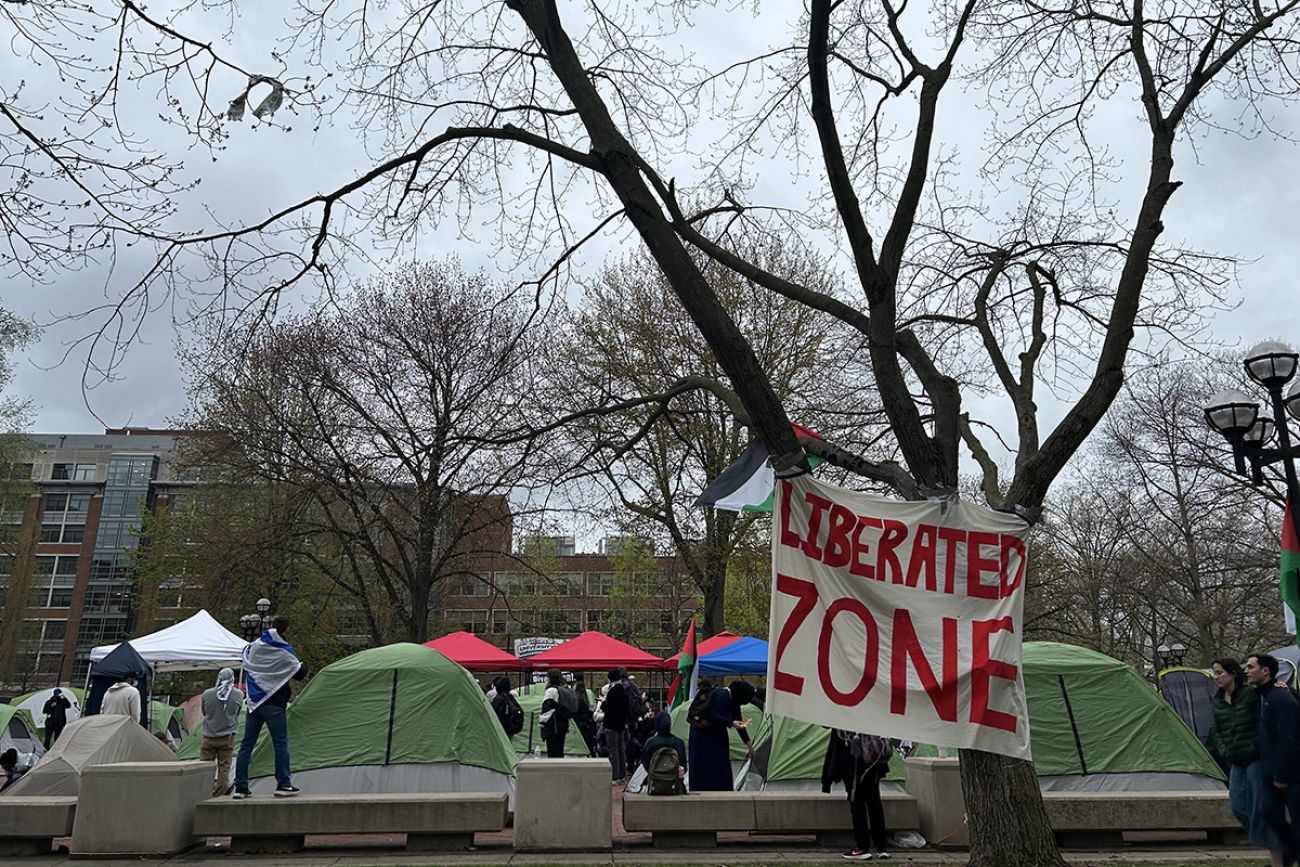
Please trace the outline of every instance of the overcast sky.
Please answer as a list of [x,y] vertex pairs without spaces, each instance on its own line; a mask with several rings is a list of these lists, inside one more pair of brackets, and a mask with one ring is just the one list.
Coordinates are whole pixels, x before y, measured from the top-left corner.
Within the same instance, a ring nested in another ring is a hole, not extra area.
[[[1244,347],[1269,336],[1300,343],[1300,252],[1293,241],[1300,196],[1295,180],[1299,152],[1295,144],[1268,137],[1251,140],[1216,133],[1201,140],[1195,157],[1184,143],[1174,177],[1185,182],[1165,214],[1166,236],[1200,249],[1245,259],[1240,288],[1231,290],[1237,309],[1214,318],[1214,337]],[[255,218],[280,205],[343,182],[371,164],[360,135],[340,124],[313,131],[308,121],[289,132],[246,124],[231,125],[228,148],[215,163],[177,134],[156,125],[149,128],[155,147],[188,160],[194,176],[203,178],[198,193],[182,202],[181,215],[198,226],[212,213],[228,220]],[[63,321],[47,326],[38,345],[19,361],[12,392],[32,396],[38,407],[35,430],[53,433],[98,432],[104,425],[162,426],[184,406],[183,384],[173,354],[176,333],[165,305],[150,315],[139,342],[119,370],[120,378],[83,394],[81,386],[83,351],[68,346],[87,332],[87,321]],[[783,28],[761,15],[738,15],[701,11],[697,25],[681,35],[682,51],[700,65],[715,68],[744,53],[769,46]],[[103,269],[88,269],[39,286],[18,278],[7,281],[4,304],[42,323],[105,303]],[[514,271],[514,262],[502,258],[489,231],[465,237],[447,229],[423,235],[421,255],[455,252],[470,266],[485,266],[517,279],[528,275]],[[943,115],[943,136],[968,167],[976,162],[985,142],[973,108],[958,103]],[[1143,134],[1132,105],[1124,103],[1114,110],[1113,146],[1128,160],[1123,176],[1141,187]],[[246,59],[265,57],[264,35],[276,29],[245,14],[236,23],[228,51]],[[775,177],[760,181],[756,194],[793,205],[809,192]],[[583,258],[580,267],[592,270],[613,247],[605,244]],[[9,76],[21,74],[21,59],[4,59]],[[133,110],[144,118],[148,109],[137,101]],[[213,99],[219,107],[229,96]],[[1124,153],[1126,139],[1135,147]]]

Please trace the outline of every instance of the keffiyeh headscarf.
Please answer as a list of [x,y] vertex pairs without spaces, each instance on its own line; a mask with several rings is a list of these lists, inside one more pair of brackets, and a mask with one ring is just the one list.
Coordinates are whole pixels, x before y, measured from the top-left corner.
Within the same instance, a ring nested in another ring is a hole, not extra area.
[[218,699],[222,702],[227,701],[234,687],[235,677],[233,670],[227,667],[222,669],[218,672],[216,684],[217,694]]

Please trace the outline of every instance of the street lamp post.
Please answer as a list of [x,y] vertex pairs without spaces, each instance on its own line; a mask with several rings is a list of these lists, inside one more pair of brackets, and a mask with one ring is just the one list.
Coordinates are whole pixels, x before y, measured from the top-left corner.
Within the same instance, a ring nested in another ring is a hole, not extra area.
[[239,623],[244,639],[250,642],[254,640],[264,631],[270,627],[271,621],[270,615],[271,603],[269,599],[263,597],[258,599],[255,605],[257,613],[249,613],[240,618]]
[[1232,446],[1236,473],[1250,478],[1252,485],[1263,485],[1263,468],[1280,462],[1283,467],[1293,529],[1300,538],[1300,484],[1297,480],[1296,460],[1300,455],[1300,449],[1292,444],[1287,415],[1300,421],[1300,379],[1284,393],[1283,389],[1295,376],[1300,363],[1300,353],[1278,341],[1263,341],[1247,352],[1244,364],[1248,376],[1267,391],[1272,418],[1262,416],[1259,404],[1243,391],[1232,389],[1215,394],[1205,408],[1205,417],[1210,426],[1221,433]]

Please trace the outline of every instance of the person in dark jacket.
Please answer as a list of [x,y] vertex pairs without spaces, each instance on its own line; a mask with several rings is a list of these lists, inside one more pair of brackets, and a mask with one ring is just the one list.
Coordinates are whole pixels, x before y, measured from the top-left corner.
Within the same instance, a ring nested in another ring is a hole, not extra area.
[[754,687],[743,681],[734,681],[728,687],[715,690],[710,698],[704,727],[692,727],[689,738],[689,752],[690,766],[689,789],[694,792],[705,791],[729,791],[734,789],[734,780],[730,759],[730,731],[734,730],[745,744],[752,760],[754,752],[740,709],[754,699]]
[[51,698],[44,703],[42,710],[44,718],[44,747],[48,750],[57,739],[67,724],[67,713],[72,707],[71,703],[59,687],[52,690]]
[[628,776],[626,761],[626,739],[628,724],[629,703],[627,690],[622,686],[622,672],[617,668],[609,671],[605,697],[602,703],[603,722],[613,781],[617,783],[625,780]]
[[688,760],[685,744],[681,739],[673,735],[671,731],[671,715],[666,711],[659,711],[652,719],[654,733],[645,740],[641,764],[649,772],[651,759],[658,750],[671,747],[678,755],[679,766],[684,771],[688,768]]
[[1249,657],[1243,670],[1247,680],[1255,688],[1257,709],[1256,748],[1261,768],[1262,783],[1257,807],[1265,822],[1278,834],[1285,863],[1293,863],[1300,854],[1300,733],[1296,730],[1300,722],[1300,714],[1294,694],[1283,684],[1277,682],[1279,664],[1276,658],[1267,654],[1256,654]]
[[545,691],[539,719],[541,726],[541,734],[546,744],[547,758],[563,758],[565,742],[569,728],[570,714],[562,702],[560,691],[565,688],[562,673],[557,669],[550,669],[548,673],[548,685]]
[[833,729],[829,737],[822,772],[822,792],[829,794],[834,783],[843,783],[848,800],[855,841],[854,847],[842,855],[847,860],[889,859],[890,855],[886,850],[886,828],[879,784],[888,771],[888,760],[880,760],[868,765],[860,749],[854,750],[854,740],[861,737],[855,733]]
[[513,737],[522,730],[525,717],[521,707],[512,692],[512,685],[508,676],[501,675],[494,679],[489,700],[490,705],[507,737]]
[[574,688],[579,704],[579,710],[574,714],[573,721],[583,738],[589,756],[595,757],[597,744],[597,726],[585,682],[580,676],[576,682]]
[[1231,810],[1244,829],[1251,844],[1272,851],[1274,864],[1282,864],[1281,841],[1258,809],[1259,793],[1263,785],[1262,765],[1256,748],[1258,700],[1255,687],[1247,682],[1241,667],[1234,659],[1215,659],[1211,667],[1218,689],[1212,701],[1213,721],[1209,735],[1211,745],[1227,768],[1229,780],[1229,801]]

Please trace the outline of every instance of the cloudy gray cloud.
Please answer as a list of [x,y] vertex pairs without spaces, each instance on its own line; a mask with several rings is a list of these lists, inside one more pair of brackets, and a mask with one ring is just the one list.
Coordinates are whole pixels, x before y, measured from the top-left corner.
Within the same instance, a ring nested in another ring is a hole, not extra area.
[[[1248,140],[1214,132],[1199,141],[1196,153],[1184,143],[1175,176],[1184,182],[1168,212],[1166,236],[1196,248],[1236,256],[1249,262],[1232,294],[1242,305],[1214,318],[1214,337],[1246,346],[1268,336],[1300,342],[1300,295],[1293,284],[1300,262],[1291,236],[1300,195],[1294,182],[1297,149],[1289,142],[1267,138]],[[8,306],[49,324],[38,346],[18,366],[14,390],[31,395],[39,405],[38,430],[82,433],[106,424],[161,425],[184,406],[183,382],[174,357],[176,311],[160,303],[114,380],[82,393],[82,351],[68,346],[86,334],[89,321],[58,318],[104,303],[105,268],[92,267],[40,286],[10,279],[5,295]],[[348,126],[345,115],[316,131],[308,118],[294,119],[292,132],[246,123],[232,124],[227,148],[214,163],[174,128],[148,122],[149,103],[135,94],[132,117],[149,130],[150,143],[164,152],[183,155],[202,184],[180,204],[177,224],[192,228],[220,220],[231,223],[260,217],[275,208],[342,183],[373,162],[380,149],[378,130],[364,136]],[[702,9],[675,39],[674,49],[704,67],[715,68],[773,44],[790,26],[772,4],[753,16],[728,9]],[[462,232],[453,220],[420,233],[418,244],[401,251],[406,255],[458,254],[468,265],[486,267],[518,280],[534,273],[503,253],[485,218],[476,215]],[[1135,179],[1143,178],[1142,128],[1131,102],[1120,102],[1095,125],[1125,163],[1115,195],[1120,215],[1133,211]],[[942,118],[944,138],[967,184],[983,159],[984,121],[975,100],[950,93]],[[792,156],[787,167],[770,159],[754,178],[753,199],[798,208],[822,192]],[[247,13],[234,24],[228,50],[241,58],[266,59],[276,21]],[[608,255],[636,242],[622,232],[595,246],[577,260],[577,271],[589,273]],[[692,138],[696,153],[705,151],[724,128],[720,119],[708,119],[706,110]],[[699,173],[699,159],[688,151],[668,159],[683,188]],[[578,194],[569,199],[577,225],[590,225],[589,200]],[[211,100],[219,106],[229,97],[225,93]],[[7,75],[19,74],[11,59]],[[832,247],[834,236],[818,241]]]

